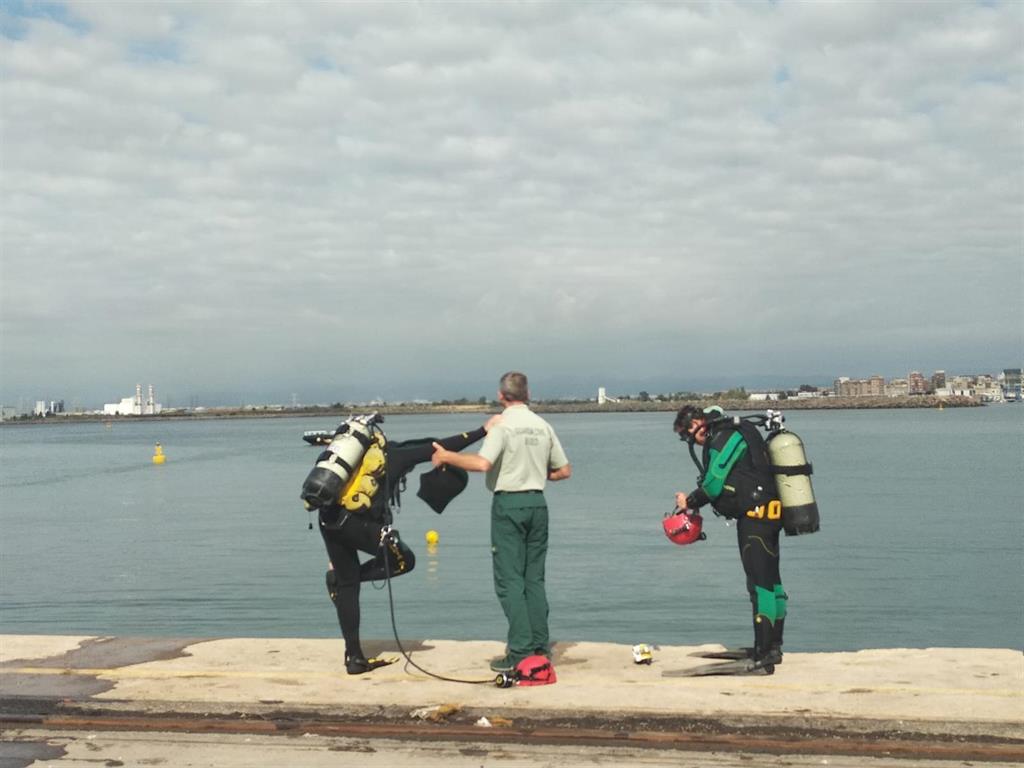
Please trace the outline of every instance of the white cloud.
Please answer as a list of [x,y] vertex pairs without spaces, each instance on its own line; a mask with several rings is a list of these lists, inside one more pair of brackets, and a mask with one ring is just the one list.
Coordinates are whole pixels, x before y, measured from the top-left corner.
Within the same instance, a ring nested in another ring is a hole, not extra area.
[[[2,147],[0,287],[0,399],[43,396],[57,378],[87,400],[109,397],[142,377],[168,389],[290,392],[329,379],[377,391],[380,378],[417,392],[425,361],[434,359],[432,379],[491,381],[506,354],[539,376],[686,377],[674,361],[682,354],[708,374],[815,373],[1018,365],[1021,347],[1024,18],[1016,3],[715,4],[87,3],[37,17],[7,15],[0,40]],[[918,359],[878,348],[882,332],[921,341]],[[778,343],[797,351],[790,360],[763,352]],[[105,349],[106,365],[89,365],[88,348]],[[965,306],[983,320],[964,322]]]

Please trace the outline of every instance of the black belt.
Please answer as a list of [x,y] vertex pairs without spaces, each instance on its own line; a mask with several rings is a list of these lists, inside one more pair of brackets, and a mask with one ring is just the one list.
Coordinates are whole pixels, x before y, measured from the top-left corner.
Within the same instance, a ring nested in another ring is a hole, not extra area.
[[544,492],[540,490],[509,491],[498,490],[500,491],[494,491],[495,496],[496,495],[527,494],[539,494]]

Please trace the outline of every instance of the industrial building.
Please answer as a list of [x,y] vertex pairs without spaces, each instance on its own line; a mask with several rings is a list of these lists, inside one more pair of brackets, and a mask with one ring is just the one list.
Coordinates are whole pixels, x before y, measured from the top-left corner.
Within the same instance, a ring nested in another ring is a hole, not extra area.
[[147,398],[143,401],[141,384],[137,384],[134,397],[123,398],[119,403],[103,404],[103,415],[155,415],[161,412],[163,406],[155,401],[153,385],[149,385]]

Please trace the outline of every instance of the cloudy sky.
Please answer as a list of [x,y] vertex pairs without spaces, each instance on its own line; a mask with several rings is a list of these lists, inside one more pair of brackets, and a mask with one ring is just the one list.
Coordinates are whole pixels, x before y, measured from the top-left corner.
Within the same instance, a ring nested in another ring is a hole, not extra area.
[[499,374],[513,367],[530,373],[535,396],[674,390],[772,381],[825,383],[840,375],[991,371],[1021,364],[1024,330],[1024,5],[1018,2],[366,3],[96,2],[0,2],[2,157],[0,184],[0,402],[60,398],[91,407],[152,383],[166,405],[491,395]]

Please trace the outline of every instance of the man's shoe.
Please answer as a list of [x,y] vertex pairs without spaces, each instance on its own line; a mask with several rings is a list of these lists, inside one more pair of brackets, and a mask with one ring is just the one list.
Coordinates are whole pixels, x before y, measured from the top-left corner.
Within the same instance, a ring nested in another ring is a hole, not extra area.
[[515,667],[517,663],[522,660],[510,655],[506,655],[491,660],[490,665],[490,670],[497,672],[511,672]]

